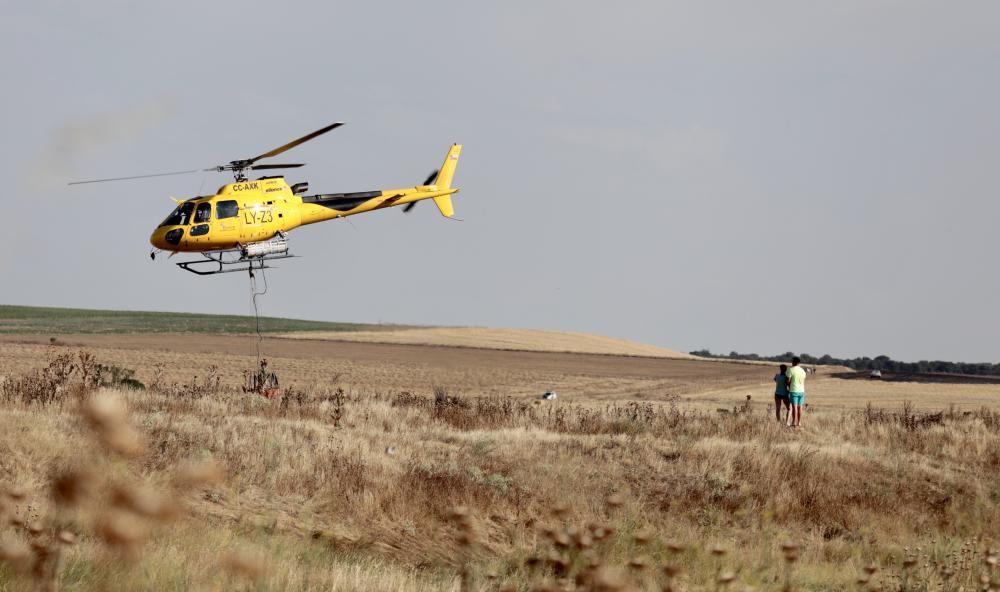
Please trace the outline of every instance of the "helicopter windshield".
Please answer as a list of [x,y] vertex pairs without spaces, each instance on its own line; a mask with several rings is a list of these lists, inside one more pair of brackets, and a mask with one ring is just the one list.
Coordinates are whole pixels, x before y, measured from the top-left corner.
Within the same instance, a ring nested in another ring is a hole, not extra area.
[[192,213],[195,207],[194,203],[189,201],[181,204],[159,225],[161,226],[188,225],[191,219]]

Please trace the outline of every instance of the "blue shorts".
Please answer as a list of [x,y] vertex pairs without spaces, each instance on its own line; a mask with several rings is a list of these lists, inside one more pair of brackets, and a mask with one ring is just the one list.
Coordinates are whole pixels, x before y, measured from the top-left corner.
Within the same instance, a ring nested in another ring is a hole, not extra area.
[[805,397],[805,392],[791,392],[790,395],[790,400],[792,405],[803,405]]
[[789,397],[788,393],[780,394],[782,393],[775,393],[775,398],[780,401],[784,402],[788,402],[789,401]]

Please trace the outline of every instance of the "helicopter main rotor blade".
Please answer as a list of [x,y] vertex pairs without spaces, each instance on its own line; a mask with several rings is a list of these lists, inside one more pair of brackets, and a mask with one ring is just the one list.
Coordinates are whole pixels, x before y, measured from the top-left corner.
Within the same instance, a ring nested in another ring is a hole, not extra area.
[[288,168],[296,168],[300,167],[305,166],[305,163],[294,163],[290,164],[265,164],[253,165],[248,168],[255,170],[277,169]]
[[248,160],[251,164],[261,159],[275,156],[332,130],[343,125],[343,122],[335,122],[335,123],[315,131],[279,147]]
[[[129,180],[144,178],[167,176],[196,173],[194,172],[200,172],[199,168],[194,170],[190,170],[171,172],[151,174],[131,176],[90,180],[69,182],[68,185],[86,184],[93,183],[114,181]],[[216,169],[208,169],[212,171]]]

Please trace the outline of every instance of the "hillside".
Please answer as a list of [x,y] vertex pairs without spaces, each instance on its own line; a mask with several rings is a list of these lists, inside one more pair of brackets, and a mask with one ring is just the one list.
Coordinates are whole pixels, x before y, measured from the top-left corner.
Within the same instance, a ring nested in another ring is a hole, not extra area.
[[[260,331],[276,337],[379,343],[459,347],[504,350],[602,354],[684,359],[695,359],[689,354],[628,340],[581,333],[520,329],[499,329],[468,327],[419,327],[392,325],[329,322],[269,317],[260,317]],[[155,334],[162,333],[247,334],[256,332],[256,324],[252,315],[223,315],[138,311],[123,311],[0,305],[0,335],[30,335],[53,336],[77,334]]]
[[[137,311],[123,311],[0,305],[0,334],[102,334],[153,333],[252,333],[256,331],[255,318],[250,315],[222,315]],[[262,332],[319,331],[326,333],[345,331],[377,331],[383,328],[396,329],[401,326],[327,322],[269,317],[261,317],[260,328]]]

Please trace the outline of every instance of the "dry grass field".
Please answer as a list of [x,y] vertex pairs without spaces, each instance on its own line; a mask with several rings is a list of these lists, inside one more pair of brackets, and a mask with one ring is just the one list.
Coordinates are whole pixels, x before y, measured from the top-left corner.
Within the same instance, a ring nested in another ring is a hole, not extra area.
[[[647,400],[662,400],[711,388],[758,385],[768,370],[748,364],[691,360],[664,360],[655,358],[535,352],[294,339],[264,338],[260,347],[289,385],[307,389],[343,387],[349,392],[430,392],[435,385],[472,395],[537,396],[549,389],[566,396],[608,400],[626,397]],[[59,338],[63,348],[85,348],[114,365],[136,369],[140,380],[149,381],[158,365],[167,379],[185,382],[214,364],[225,381],[238,382],[243,371],[255,362],[256,337],[219,335],[132,335],[78,335]],[[16,369],[43,366],[50,346],[48,337],[0,336],[0,364]]]
[[589,334],[525,329],[507,329],[464,327],[432,327],[383,330],[324,332],[320,331],[288,333],[281,336],[291,338],[317,340],[327,340],[438,346],[525,351],[604,354],[612,355],[694,359],[688,354],[633,341]]
[[[277,400],[241,392],[242,373],[255,365],[254,337],[207,335],[84,335],[59,338],[20,335],[0,337],[0,590],[961,590],[996,589],[996,526],[1000,519],[1000,385],[883,383],[832,378],[827,370],[811,378],[803,431],[778,425],[770,409],[771,367],[695,360],[265,338],[261,345],[287,392]],[[556,402],[536,400],[549,388],[561,394]],[[130,369],[145,388],[120,380]]]

